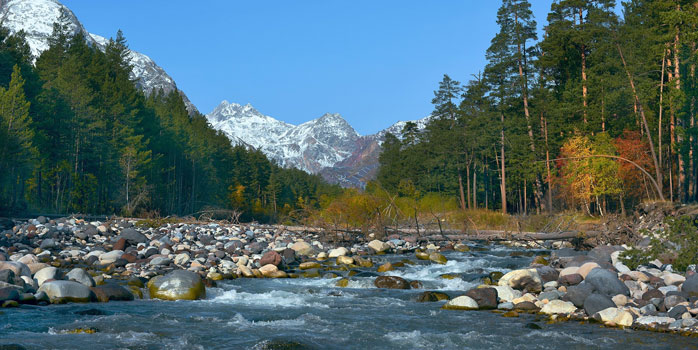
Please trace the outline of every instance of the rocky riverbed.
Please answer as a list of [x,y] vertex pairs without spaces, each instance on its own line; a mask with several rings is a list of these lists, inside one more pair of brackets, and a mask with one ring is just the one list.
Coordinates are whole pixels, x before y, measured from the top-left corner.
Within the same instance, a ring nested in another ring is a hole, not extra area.
[[[658,341],[670,348],[695,346],[691,336],[698,333],[698,276],[691,269],[683,275],[658,262],[631,271],[617,259],[622,246],[601,246],[587,252],[574,251],[559,241],[534,249],[463,242],[417,245],[415,237],[395,237],[340,247],[321,241],[321,236],[291,232],[279,227],[209,223],[171,223],[148,228],[133,221],[87,222],[71,218],[52,220],[42,218],[12,223],[0,237],[0,348],[74,348],[76,344],[99,343],[104,348],[229,348],[224,344],[209,339],[223,336],[231,346],[265,349],[285,348],[478,348],[497,345],[539,349],[524,337],[546,332],[559,339],[547,349],[563,344],[612,348],[631,342],[636,348],[656,348]],[[154,329],[132,328],[113,320],[125,317]],[[218,334],[231,327],[252,332],[236,336]],[[462,335],[465,331],[479,333],[480,343]],[[274,325],[281,337],[271,337],[267,325]],[[364,337],[381,338],[375,346],[365,343]],[[502,324],[515,330],[509,335],[500,334]],[[315,330],[313,335],[297,337],[304,328]],[[146,335],[132,334],[139,329]],[[584,324],[597,323],[605,328]]]

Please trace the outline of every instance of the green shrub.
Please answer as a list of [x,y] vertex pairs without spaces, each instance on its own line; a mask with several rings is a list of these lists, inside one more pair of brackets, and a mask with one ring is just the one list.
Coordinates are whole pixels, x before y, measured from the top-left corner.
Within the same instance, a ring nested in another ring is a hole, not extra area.
[[698,263],[698,220],[688,216],[683,216],[675,218],[668,218],[664,220],[664,230],[655,230],[650,236],[650,245],[646,248],[642,249],[635,247],[621,254],[621,259],[629,268],[634,269],[641,265],[645,265],[654,260],[658,259],[664,263],[671,263],[676,270],[683,271],[690,265]]

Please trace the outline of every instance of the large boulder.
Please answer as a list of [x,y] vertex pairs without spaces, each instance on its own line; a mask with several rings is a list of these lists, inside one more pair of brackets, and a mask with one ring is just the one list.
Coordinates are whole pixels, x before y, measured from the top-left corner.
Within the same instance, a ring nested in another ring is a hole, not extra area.
[[435,302],[443,300],[448,300],[451,298],[446,294],[441,292],[431,291],[426,291],[420,294],[419,294],[416,300],[418,302]]
[[299,241],[295,243],[290,247],[295,251],[296,256],[297,255],[302,256],[311,256],[315,254],[316,253],[314,248],[308,243],[303,241]]
[[278,267],[281,263],[282,259],[281,255],[277,252],[273,250],[269,250],[271,251],[266,252],[259,261],[260,266],[264,266],[270,264]]
[[157,298],[167,300],[195,300],[205,298],[206,294],[205,287],[200,276],[194,272],[183,270],[175,270],[165,275],[156,277],[152,279],[147,283],[151,298]]
[[11,261],[0,261],[0,270],[4,270],[7,269],[12,270],[15,276],[26,276],[31,277],[31,271],[27,265],[23,263],[19,262]]
[[576,307],[571,302],[567,302],[560,300],[553,300],[543,306],[543,307],[540,311],[546,314],[568,314],[572,313],[576,311]]
[[465,295],[470,297],[476,301],[480,309],[493,309],[497,307],[497,290],[493,288],[474,288],[467,291]]
[[50,266],[42,269],[35,273],[34,278],[37,282],[40,287],[45,281],[50,280],[56,280],[61,278],[61,273],[56,267]]
[[584,301],[594,292],[594,288],[591,284],[587,283],[580,283],[580,284],[573,286],[568,287],[566,295],[563,298],[563,300],[570,301],[576,306],[580,308],[584,306]]
[[520,291],[515,290],[508,286],[492,286],[492,288],[496,289],[499,300],[505,302],[511,302],[515,299],[521,297],[522,295]]
[[542,289],[542,281],[536,269],[522,269],[509,272],[500,278],[498,285],[503,286],[508,286],[514,289],[523,290],[530,292],[540,292]]
[[73,280],[89,287],[94,287],[95,283],[94,279],[84,270],[80,268],[75,268],[68,272],[65,277],[69,280]]
[[626,327],[632,326],[634,320],[632,315],[630,312],[613,307],[609,307],[596,313],[593,317],[597,320],[606,324],[609,325],[613,324],[614,325]]
[[612,299],[605,295],[597,293],[593,293],[584,300],[583,307],[588,316],[592,316],[598,312],[605,309],[610,308],[615,308],[616,306]]
[[331,258],[336,258],[336,257],[348,255],[349,251],[344,247],[340,247],[333,249],[328,252],[328,257]]
[[368,247],[370,248],[377,253],[381,253],[386,251],[390,249],[390,245],[387,243],[383,242],[379,240],[374,240],[368,243]]
[[600,293],[610,297],[620,294],[628,296],[630,293],[628,288],[624,283],[620,281],[616,273],[610,271],[602,268],[596,268],[591,270],[584,280],[594,286],[595,290]]
[[99,256],[99,263],[105,265],[113,263],[120,258],[124,253],[124,251],[120,250],[114,250],[100,255]]
[[378,276],[374,281],[374,285],[379,288],[398,289],[410,289],[410,285],[408,281],[400,277],[394,276]]
[[45,292],[52,303],[81,302],[89,302],[95,300],[95,294],[90,289],[90,288],[80,283],[72,281],[56,280],[52,281],[44,282],[39,289],[38,292]]
[[117,238],[121,239],[121,238],[125,239],[128,243],[132,245],[136,245],[139,243],[143,243],[147,242],[147,237],[133,228],[127,228],[122,230],[119,237]]
[[96,296],[97,300],[101,302],[116,301],[129,301],[134,300],[134,295],[130,291],[123,287],[113,283],[109,283],[111,284],[102,285],[90,288]]
[[479,307],[476,301],[468,296],[459,296],[449,301],[441,307],[444,309],[453,310],[475,310]]
[[[698,274],[694,274],[686,278],[682,285],[681,290],[686,293],[690,296],[698,296]],[[2,269],[1,265],[0,269]]]
[[587,276],[593,269],[601,267],[595,262],[587,262],[580,266],[577,273],[579,273],[585,280]]
[[9,300],[18,301],[20,297],[20,294],[18,290],[14,288],[8,287],[3,287],[5,288],[0,287],[0,304],[5,301]]

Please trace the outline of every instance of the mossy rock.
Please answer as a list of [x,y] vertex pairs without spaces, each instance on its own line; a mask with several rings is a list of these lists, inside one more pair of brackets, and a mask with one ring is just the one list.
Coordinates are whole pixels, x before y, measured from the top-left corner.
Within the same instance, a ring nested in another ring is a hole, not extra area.
[[348,286],[349,280],[350,279],[344,278],[337,281],[335,285],[338,287],[344,288]]
[[415,254],[417,259],[422,260],[429,260],[429,254],[425,252],[421,251],[417,251]]
[[515,311],[508,311],[504,313],[501,315],[504,317],[512,318],[510,317],[519,317],[519,313]]
[[323,267],[320,263],[316,262],[304,262],[299,265],[299,269],[304,270],[314,269],[318,269]]
[[443,274],[439,276],[439,277],[443,279],[452,280],[459,277],[459,276],[452,274]]
[[468,252],[471,250],[470,247],[464,244],[460,243],[461,244],[457,244],[454,246],[454,250],[460,252]]
[[361,267],[366,268],[370,268],[374,266],[374,264],[370,259],[358,257],[355,257],[354,259],[356,264]]
[[386,272],[394,270],[394,268],[392,264],[388,262],[378,267],[377,272],[382,273],[382,272]]
[[98,332],[100,331],[96,328],[92,327],[87,327],[89,328],[76,328],[71,330],[67,330],[63,333],[68,334],[93,334]]
[[418,295],[416,302],[436,302],[444,300],[450,300],[450,296],[445,293],[432,291],[426,291]]
[[141,289],[136,286],[129,286],[129,290],[133,295],[139,299],[143,299],[143,293]]
[[351,270],[350,272],[349,270],[348,276],[351,277],[361,272],[356,270]]
[[490,278],[492,282],[496,284],[504,275],[505,274],[499,271],[494,271],[490,273],[489,274],[489,278]]
[[437,252],[433,252],[428,255],[428,259],[433,262],[435,263],[442,264],[442,265],[447,263],[447,258],[443,255]]
[[536,256],[533,261],[533,264],[538,264],[548,266],[549,264],[549,256],[539,255],[540,256]]
[[305,271],[301,273],[301,276],[305,278],[317,278],[321,277],[320,270],[316,268],[315,269],[305,270]]
[[402,259],[401,262],[406,265],[413,265],[416,264],[412,261],[408,259]]
[[156,298],[166,300],[195,300],[205,298],[206,292],[204,284],[200,276],[194,272],[183,270],[175,270],[163,276],[159,276],[152,279],[147,283],[151,298]]
[[396,262],[391,265],[395,268],[400,268],[405,266],[406,265],[402,262]]

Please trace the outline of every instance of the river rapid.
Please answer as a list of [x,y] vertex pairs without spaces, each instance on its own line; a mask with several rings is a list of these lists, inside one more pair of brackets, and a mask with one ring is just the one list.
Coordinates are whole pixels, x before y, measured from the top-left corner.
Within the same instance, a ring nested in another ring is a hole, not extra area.
[[[0,311],[0,344],[18,344],[28,349],[358,349],[654,349],[698,349],[698,343],[694,338],[628,329],[623,330],[576,322],[548,324],[542,316],[522,314],[519,318],[507,318],[490,311],[469,311],[441,310],[442,302],[416,303],[416,296],[425,290],[440,290],[454,297],[477,285],[482,277],[492,271],[507,271],[528,266],[533,258],[525,255],[513,255],[514,249],[491,245],[487,250],[463,253],[451,252],[445,254],[449,261],[444,265],[416,261],[413,255],[388,255],[375,257],[373,261],[394,262],[409,259],[415,263],[384,274],[422,281],[424,288],[419,290],[391,290],[374,288],[373,277],[351,277],[347,288],[335,287],[339,278],[258,279],[241,279],[219,282],[217,287],[207,289],[207,300],[191,301],[174,301],[143,300],[97,304],[72,304],[43,307],[24,306]],[[71,333],[76,329],[92,329],[94,333]],[[457,275],[452,279],[440,278],[444,274]]]

